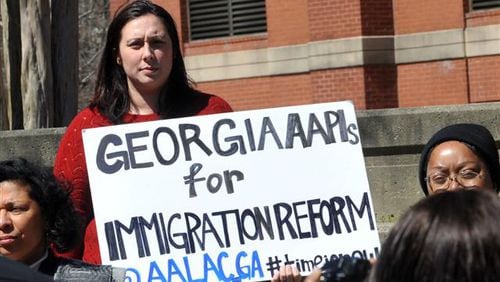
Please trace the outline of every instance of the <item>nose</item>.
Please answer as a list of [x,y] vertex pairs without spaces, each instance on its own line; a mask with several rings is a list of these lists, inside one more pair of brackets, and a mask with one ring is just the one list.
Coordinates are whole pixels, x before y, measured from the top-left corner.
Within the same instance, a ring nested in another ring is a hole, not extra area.
[[154,51],[152,47],[148,44],[145,44],[144,48],[143,57],[145,61],[149,61],[153,59],[154,57]]
[[450,181],[451,181],[450,185],[448,189],[451,190],[455,190],[464,188],[464,186],[460,183],[456,177],[453,177],[455,178],[450,177]]
[[4,229],[12,226],[12,222],[10,217],[8,213],[5,209],[0,209],[0,229]]

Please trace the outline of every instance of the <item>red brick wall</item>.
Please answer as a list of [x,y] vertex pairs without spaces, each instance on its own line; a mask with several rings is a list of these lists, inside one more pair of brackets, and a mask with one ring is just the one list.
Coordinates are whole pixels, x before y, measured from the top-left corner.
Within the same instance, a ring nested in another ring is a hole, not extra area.
[[311,41],[315,41],[342,38],[347,37],[360,36],[362,33],[360,1],[346,0],[339,0],[335,1],[327,0],[309,0],[309,24]]
[[398,107],[396,87],[396,70],[395,66],[381,66],[369,66],[353,68],[347,68],[332,70],[327,70],[315,71],[311,73],[311,87],[313,98],[315,103],[334,101],[349,100],[353,101],[357,109]]
[[118,9],[119,8],[126,3],[130,1],[126,0],[110,0],[109,3],[110,16],[113,17],[113,16]]
[[366,109],[389,108],[398,107],[397,84],[397,68],[393,65],[374,65],[364,67],[364,77],[366,101]]
[[267,34],[261,35],[240,36],[236,37],[206,40],[200,40],[188,43],[184,45],[186,55],[195,55],[246,50],[306,43],[309,41],[309,30],[307,0],[266,0]]
[[364,77],[364,71],[362,67],[355,68],[348,68],[329,70],[324,70],[311,72],[311,87],[314,99],[314,102],[323,102],[347,100],[351,100],[354,102],[356,109],[362,109],[366,108]]
[[361,14],[363,35],[390,35],[394,34],[393,13],[393,9],[392,0],[365,0],[361,2]]
[[[174,20],[176,24],[177,30],[180,37],[181,42],[183,42],[184,36],[183,30],[187,29],[187,26],[182,25],[187,22],[182,20],[185,15],[183,9],[182,11],[183,5],[185,0],[156,0],[152,2],[159,5],[168,11]],[[110,15],[113,16],[118,9],[125,4],[131,1],[127,0],[110,0]]]
[[396,34],[401,34],[423,32],[444,29],[462,28],[464,24],[463,0],[442,0],[438,1],[434,0],[394,0],[394,22]]
[[269,46],[282,46],[296,44],[307,43],[309,40],[309,35],[308,8],[307,10],[308,0],[266,0],[266,8]]
[[500,12],[499,8],[494,10],[477,11],[471,12],[466,14],[466,19],[467,25],[468,27],[481,26],[489,25],[500,24]]
[[215,94],[226,99],[235,110],[243,110],[274,107],[281,106],[308,104],[314,102],[310,94],[311,82],[309,75],[304,74],[298,75],[266,77],[231,80],[203,83],[198,83],[198,89],[210,93]]
[[396,70],[394,66],[372,66],[363,68],[349,68],[330,70],[313,71],[309,74],[242,79],[202,83],[198,83],[198,89],[221,96],[229,102],[235,110],[266,108],[271,107],[346,100],[352,100],[357,109],[397,107],[397,102],[395,74]]
[[[168,10],[168,9],[173,7],[178,6],[180,1],[186,1],[184,0],[154,0],[152,2],[161,6]],[[110,15],[114,15],[115,11],[119,8],[125,4],[129,2],[131,2],[134,0],[110,0],[109,3]]]
[[483,57],[477,57],[468,59],[470,91],[470,98],[471,102],[500,101],[500,56],[487,56]]
[[205,40],[199,40],[192,42],[188,42],[184,43],[185,55],[195,55],[217,53],[257,49],[262,48],[266,48],[268,45],[267,35],[254,35],[252,36],[241,36],[217,39]]
[[460,104],[468,102],[466,75],[466,65],[464,60],[448,60],[442,61],[403,65],[398,65],[398,98],[400,107],[410,107],[430,105]]
[[[369,108],[402,107],[489,101],[500,100],[500,55],[483,57],[469,58],[466,64],[464,59],[439,61],[398,65],[384,65],[356,67],[316,71],[310,73],[199,83],[200,90],[216,94],[228,100],[236,110],[252,109],[320,102],[344,100],[353,100],[358,109]],[[185,55],[195,55],[247,50],[307,43],[313,41],[336,39],[359,36],[403,34],[451,29],[475,26],[500,24],[500,10],[468,12],[468,0],[355,0],[266,0],[266,9],[268,25],[268,32],[264,34],[187,42],[187,29],[186,0],[157,0],[153,2],[164,6],[172,15],[182,31]],[[110,0],[111,11],[127,0]]]
[[177,29],[181,42],[183,42],[183,30],[188,28],[186,27],[188,26],[183,26],[184,21],[183,23],[182,16],[184,15],[182,10],[181,12],[181,0],[156,0],[153,2],[163,7],[167,10],[174,20],[176,24]]

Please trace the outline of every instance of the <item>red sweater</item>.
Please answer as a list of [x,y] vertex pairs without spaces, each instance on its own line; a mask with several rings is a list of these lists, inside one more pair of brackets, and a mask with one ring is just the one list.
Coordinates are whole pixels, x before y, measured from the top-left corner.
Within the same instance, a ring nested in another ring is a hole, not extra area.
[[[71,122],[61,140],[54,164],[54,174],[61,181],[67,183],[71,190],[71,197],[78,213],[82,216],[86,229],[83,238],[83,246],[79,246],[70,252],[58,255],[71,258],[82,259],[87,262],[97,264],[101,263],[100,253],[98,244],[96,227],[94,219],[89,183],[84,153],[82,135],[81,133],[82,129],[112,125],[113,124],[96,109],[85,108]],[[231,112],[232,110],[228,103],[216,96],[209,96],[208,103],[199,110],[195,115],[202,115],[227,112]],[[126,114],[124,118],[124,123],[129,123],[151,121],[159,119],[159,115],[155,114],[145,115],[140,115]]]

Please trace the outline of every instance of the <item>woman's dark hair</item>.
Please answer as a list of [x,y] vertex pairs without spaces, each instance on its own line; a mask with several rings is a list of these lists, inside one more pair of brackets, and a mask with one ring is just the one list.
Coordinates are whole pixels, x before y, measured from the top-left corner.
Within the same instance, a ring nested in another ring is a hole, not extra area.
[[371,276],[371,281],[382,282],[394,282],[431,281],[435,282],[448,281],[470,282],[479,281],[500,281],[500,199],[493,191],[476,188],[439,193],[423,199],[409,209],[391,230],[383,245],[382,250]]
[[41,167],[34,164],[24,159],[20,158],[0,162],[0,182],[9,181],[15,181],[25,185],[29,186],[29,195],[39,206],[45,223],[47,243],[53,246],[58,252],[65,252],[72,248],[79,240],[80,221],[69,196],[69,192],[63,189],[57,181],[49,168]]
[[193,88],[193,84],[188,78],[180,47],[180,43],[179,38],[174,20],[166,10],[159,6],[146,0],[138,0],[130,3],[119,9],[109,26],[107,33],[106,42],[98,69],[97,79],[94,96],[90,104],[91,108],[95,107],[114,124],[122,123],[123,116],[128,112],[130,101],[127,85],[127,80],[126,75],[121,66],[117,64],[116,58],[117,58],[122,29],[129,21],[148,14],[152,14],[160,18],[165,26],[172,43],[173,60],[170,74],[166,84],[163,88],[160,95],[159,108],[161,118],[165,118],[178,117],[192,115],[197,110],[188,108],[193,104],[193,99],[201,99],[198,91]]

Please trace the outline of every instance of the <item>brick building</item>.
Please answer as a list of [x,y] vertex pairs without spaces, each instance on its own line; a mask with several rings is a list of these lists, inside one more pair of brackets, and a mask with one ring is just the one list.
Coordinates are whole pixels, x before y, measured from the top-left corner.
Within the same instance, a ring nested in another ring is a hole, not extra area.
[[[358,109],[367,109],[500,101],[500,1],[484,0],[235,0],[158,0],[154,2],[164,7],[172,14],[178,25],[189,75],[197,82],[198,89],[224,97],[236,110],[241,110],[352,99]],[[113,11],[126,0],[110,0],[110,9]]]

